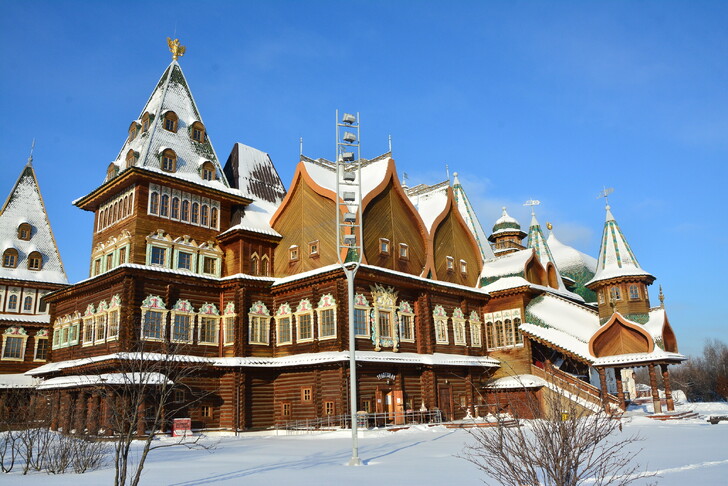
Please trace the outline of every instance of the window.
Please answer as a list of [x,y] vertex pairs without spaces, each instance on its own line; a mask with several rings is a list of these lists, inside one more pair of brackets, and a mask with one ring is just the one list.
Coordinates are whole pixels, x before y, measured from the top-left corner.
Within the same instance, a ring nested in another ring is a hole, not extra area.
[[299,250],[298,246],[294,245],[292,245],[289,249],[289,260],[292,261],[297,261],[299,258]]
[[449,343],[447,327],[447,314],[443,307],[437,304],[433,312],[433,318],[435,325],[435,333],[436,343],[441,344],[447,344]]
[[261,268],[260,275],[265,276],[269,276],[270,268],[269,259],[267,255],[264,255],[262,259],[261,260]]
[[27,335],[25,331],[22,327],[10,327],[3,333],[2,354],[2,360],[21,361],[24,359],[25,350],[25,346],[27,339]]
[[259,273],[259,259],[257,255],[258,254],[253,254],[253,256],[251,256],[250,263],[250,275],[258,275]]
[[185,401],[185,391],[182,389],[175,389],[173,394],[174,398],[174,402],[180,403]]
[[312,400],[312,388],[310,387],[303,387],[305,388],[301,388],[301,401],[304,402],[311,402]]
[[150,122],[150,114],[148,113],[144,113],[142,117],[142,132],[146,132],[148,130]]
[[324,294],[320,299],[317,310],[318,314],[318,335],[319,339],[327,339],[336,337],[336,317],[335,308],[336,304],[332,294]]
[[[94,340],[94,321],[93,316],[88,316],[83,319],[83,337],[82,342],[84,346],[92,345]],[[93,312],[93,310],[90,311]]]
[[400,337],[402,341],[414,341],[413,322],[413,315],[405,314],[400,313],[400,324],[401,332]]
[[610,299],[613,301],[617,301],[621,300],[621,292],[619,287],[615,286],[610,288]]
[[409,249],[407,244],[401,243],[399,245],[399,258],[402,260],[408,260],[409,258]]
[[161,170],[168,172],[176,172],[176,165],[177,159],[176,155],[174,151],[170,149],[166,149],[162,152],[161,161]]
[[313,257],[319,255],[319,240],[314,240],[316,241],[313,241],[308,244],[309,248],[309,256]]
[[494,338],[494,326],[493,322],[487,322],[486,325],[486,330],[487,348],[492,349],[496,347],[496,344]]
[[189,201],[185,200],[183,202],[182,200],[180,220],[184,221],[188,221],[189,219],[189,213],[190,205]]
[[495,323],[494,331],[495,335],[495,346],[498,347],[503,347],[504,345],[503,330],[503,325],[502,321],[498,320]]
[[177,256],[177,269],[190,270],[192,269],[191,265],[192,261],[192,254],[185,252],[180,251]]
[[460,273],[464,275],[467,274],[467,263],[466,261],[461,259],[459,263],[460,263]]
[[604,304],[605,303],[604,294],[604,289],[600,289],[597,293],[598,293],[598,299],[600,304]]
[[199,218],[199,204],[195,201],[192,205],[191,219],[191,223],[196,224],[198,224]]
[[281,405],[282,405],[281,412],[283,417],[290,417],[291,413],[291,404],[288,402],[282,402]]
[[166,254],[166,250],[167,249],[153,246],[151,249],[151,253],[150,264],[157,266],[165,266],[166,261],[165,258]]
[[31,312],[33,308],[33,298],[30,296],[26,296],[23,301],[23,311],[26,312]]
[[215,316],[211,316],[199,316],[199,331],[198,342],[199,344],[214,345],[218,345],[218,340],[219,332],[218,328],[219,324],[219,317]]
[[212,274],[212,275],[216,274],[216,258],[212,257],[205,256],[203,259],[203,273],[208,274]]
[[215,228],[215,230],[218,226],[218,209],[214,207],[210,209],[210,227]]
[[514,333],[513,324],[510,319],[505,319],[504,324],[505,346],[512,346],[515,344],[514,337]]
[[388,339],[392,339],[392,315],[390,311],[386,311],[378,310],[377,315],[379,337]]
[[132,122],[129,128],[128,133],[128,139],[130,142],[134,140],[139,132],[140,126],[137,122]]
[[521,323],[521,319],[515,316],[514,321],[514,325],[515,341],[517,345],[519,344],[523,344],[523,336],[520,331],[519,327]]
[[152,214],[158,214],[159,212],[159,194],[155,192],[152,192],[150,198],[149,212]]
[[388,255],[390,251],[390,242],[388,239],[384,238],[380,238],[379,241],[379,246],[380,254],[383,255]]
[[369,335],[368,317],[369,313],[369,308],[354,308],[354,321],[355,333],[357,336],[361,336],[368,337]]
[[477,311],[472,311],[470,315],[470,336],[471,346],[476,347],[482,347],[481,330],[482,327]]
[[133,150],[129,150],[125,158],[126,168],[129,168],[135,165],[138,160],[139,154]]
[[178,197],[174,197],[172,198],[171,209],[171,213],[170,217],[173,219],[179,219],[179,206],[180,202]]
[[209,181],[216,180],[215,172],[216,172],[214,167],[212,163],[207,161],[202,164],[200,174],[202,179]]
[[224,345],[230,345],[234,344],[235,330],[235,316],[228,315],[224,317]]
[[110,270],[113,266],[113,255],[112,253],[108,253],[110,254],[106,255],[106,263],[105,270]]
[[[36,333],[35,344],[34,361],[46,361],[48,353],[48,337],[40,337]],[[38,333],[43,332],[42,330]]]
[[173,132],[177,132],[178,122],[178,118],[176,114],[172,111],[167,111],[164,116],[164,128],[168,131]]
[[629,296],[630,300],[636,300],[640,299],[640,294],[638,286],[634,284],[631,284],[629,288]]
[[169,213],[169,195],[165,194],[161,196],[160,202],[160,206],[159,215],[162,217],[167,217]]
[[[64,329],[64,337],[67,337],[66,341],[68,345],[74,345],[78,344],[79,340],[80,332],[80,314],[72,323],[69,328],[65,328]],[[66,334],[66,329],[68,330]]]
[[175,342],[191,342],[191,334],[192,328],[191,324],[192,316],[188,314],[173,314],[171,340]]
[[125,247],[124,247],[119,249],[118,254],[119,265],[126,263],[127,248]]
[[277,344],[292,344],[291,319],[290,315],[278,317],[276,321],[277,327]]
[[145,312],[142,327],[142,339],[161,340],[164,338],[164,320],[165,312],[149,310]]
[[327,401],[325,402],[324,403],[324,409],[325,415],[335,415],[335,402],[333,401]]
[[94,275],[97,275],[101,273],[101,259],[99,258],[94,261]]
[[22,240],[26,240],[27,241],[31,239],[32,228],[30,224],[28,223],[21,223],[18,227],[18,238]]
[[447,256],[446,259],[446,270],[449,272],[453,272],[454,270],[454,258],[450,256]]
[[200,413],[201,417],[206,418],[211,418],[213,414],[212,411],[212,407],[208,405],[204,405],[200,407]]
[[117,339],[119,334],[119,310],[113,310],[109,312],[108,317],[107,340]]
[[452,322],[453,320],[453,326],[454,344],[459,345],[466,345],[466,335],[465,337],[466,328],[464,316],[462,311],[459,307],[453,310]]
[[200,224],[203,226],[208,226],[208,219],[209,209],[207,205],[202,205],[201,210],[200,220]]
[[17,250],[13,248],[10,248],[4,251],[3,258],[3,266],[9,268],[15,268],[17,264],[18,258],[18,254]]
[[297,335],[297,342],[311,341],[313,338],[313,318],[311,305],[309,299],[303,299],[299,304],[296,311],[296,317],[297,327],[296,331]]
[[199,122],[194,122],[190,128],[190,137],[195,141],[201,143],[205,143],[206,139],[205,127]]
[[8,304],[7,306],[8,310],[16,310],[18,305],[18,296],[13,294],[9,296],[8,300]]
[[95,317],[95,342],[97,343],[105,341],[106,337],[106,314],[100,314]]
[[250,344],[260,344],[269,345],[269,317],[265,316],[250,316]]

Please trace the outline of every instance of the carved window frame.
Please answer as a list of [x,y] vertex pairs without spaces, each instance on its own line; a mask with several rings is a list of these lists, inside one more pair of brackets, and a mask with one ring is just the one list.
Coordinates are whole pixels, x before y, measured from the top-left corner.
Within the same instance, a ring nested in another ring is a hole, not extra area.
[[[309,299],[301,299],[294,314],[296,318],[296,343],[312,342],[314,339],[314,312]],[[301,316],[307,316],[308,320],[309,331],[310,337],[300,337],[305,334],[301,332]]]
[[[293,328],[293,313],[289,304],[288,303],[284,303],[279,306],[275,316],[276,326],[276,345],[290,345],[294,343]],[[283,340],[282,338],[284,326],[287,326],[288,340]]]

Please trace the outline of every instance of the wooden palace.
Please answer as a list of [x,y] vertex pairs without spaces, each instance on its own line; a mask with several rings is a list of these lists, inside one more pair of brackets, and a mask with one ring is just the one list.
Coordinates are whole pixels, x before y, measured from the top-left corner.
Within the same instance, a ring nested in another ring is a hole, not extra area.
[[121,361],[171,352],[199,363],[199,369],[184,380],[190,394],[202,389],[205,395],[183,411],[196,428],[238,431],[271,427],[291,421],[349,413],[349,328],[355,329],[358,411],[383,414],[393,423],[426,411],[437,411],[445,421],[503,411],[523,416],[534,414],[526,405],[529,397],[540,400],[545,392],[581,397],[581,407],[624,406],[629,397],[623,371],[644,365],[650,368],[655,410],[661,407],[657,378],[662,378],[668,411],[673,408],[667,366],[684,361],[662,305],[651,308],[647,289],[655,278],[641,268],[608,207],[598,260],[544,235],[534,214],[527,234],[505,210],[489,236],[483,230],[458,178],[435,185],[403,186],[391,154],[348,162],[345,171],[359,170],[361,182],[362,263],[355,278],[354,319],[350,322],[346,279],[339,261],[335,213],[339,210],[336,162],[301,156],[287,191],[267,153],[237,142],[223,165],[219,159],[175,54],[137,118],[131,121],[124,144],[98,187],[74,202],[78,208],[95,213],[88,279],[68,285],[30,160],[0,214],[2,265],[0,272],[1,387],[25,387],[47,395],[57,406],[53,427],[97,433],[104,419],[91,421],[91,411],[107,407],[94,376],[118,374]]

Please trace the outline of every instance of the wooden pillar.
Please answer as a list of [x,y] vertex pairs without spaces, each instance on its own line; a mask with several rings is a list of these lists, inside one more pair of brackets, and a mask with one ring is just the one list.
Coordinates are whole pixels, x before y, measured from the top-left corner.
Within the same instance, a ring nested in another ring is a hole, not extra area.
[[75,414],[73,427],[77,434],[83,434],[86,428],[87,406],[87,394],[83,391],[79,391],[77,394],[75,404]]
[[622,369],[620,368],[615,368],[614,370],[616,383],[617,393],[617,397],[619,401],[619,405],[622,410],[626,410],[626,404],[621,373]]
[[607,383],[606,378],[606,373],[604,368],[597,368],[598,373],[600,382],[600,398],[602,402],[602,406],[607,410],[607,403],[606,398],[608,391]]
[[137,429],[136,434],[139,436],[144,436],[146,431],[145,422],[145,412],[146,410],[145,403],[143,403],[138,406],[137,413]]
[[73,414],[73,398],[72,394],[68,391],[64,391],[60,393],[60,413],[59,428],[64,433],[68,434],[71,428],[71,421]]
[[57,431],[59,426],[60,416],[60,392],[51,392],[48,396],[49,404],[51,411],[51,422],[50,426],[51,430]]
[[671,390],[671,386],[668,369],[668,364],[662,364],[661,366],[663,381],[665,389],[666,400],[667,410],[670,411],[675,411]]
[[648,365],[649,370],[649,374],[651,390],[653,402],[654,409],[654,413],[661,413],[662,409],[659,394],[655,369],[654,363]]

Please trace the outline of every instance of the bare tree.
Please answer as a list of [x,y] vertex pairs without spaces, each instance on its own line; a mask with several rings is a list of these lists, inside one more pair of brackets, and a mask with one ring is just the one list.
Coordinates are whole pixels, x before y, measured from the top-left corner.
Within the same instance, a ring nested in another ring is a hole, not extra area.
[[[168,344],[156,352],[147,352],[141,344],[136,352],[121,353],[114,373],[99,375],[99,392],[106,403],[106,409],[100,418],[102,425],[109,429],[104,432],[111,435],[114,447],[113,461],[115,466],[114,486],[138,485],[149,453],[155,449],[177,446],[211,448],[200,442],[202,435],[184,436],[172,441],[159,441],[159,435],[169,428],[172,418],[187,412],[187,409],[209,396],[213,392],[193,388],[189,384],[191,378],[202,371],[206,359],[184,354],[185,348]],[[138,457],[136,453],[132,454],[135,441],[140,441]]]
[[[589,484],[602,485],[609,484],[626,485],[651,474],[638,473],[639,465],[632,460],[641,449],[635,450],[635,444],[643,439],[636,435],[623,435],[622,422],[618,415],[590,408],[585,400],[574,393],[557,393],[558,386],[544,386],[538,394],[532,393],[524,387],[526,405],[534,419],[513,428],[512,418],[497,414],[496,426],[469,429],[473,442],[467,445],[461,456],[475,465],[498,485],[520,486],[524,485],[573,486],[589,480]],[[520,402],[517,407],[511,407],[507,404],[496,404],[496,409],[521,408],[525,405]],[[555,384],[554,376],[547,373],[547,380]]]

